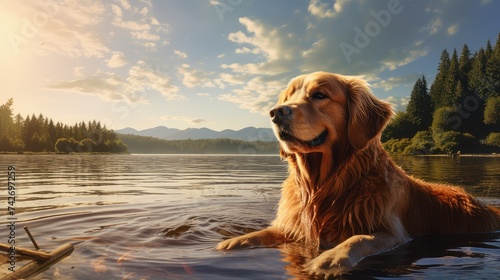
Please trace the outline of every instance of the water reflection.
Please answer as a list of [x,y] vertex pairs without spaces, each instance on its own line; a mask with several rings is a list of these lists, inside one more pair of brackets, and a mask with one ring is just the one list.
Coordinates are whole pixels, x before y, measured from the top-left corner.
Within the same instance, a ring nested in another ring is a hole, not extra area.
[[485,197],[500,197],[500,190],[499,186],[500,176],[500,157],[476,157],[470,156],[454,158],[442,156],[408,156],[406,157],[394,157],[395,161],[408,173],[416,176],[424,180],[441,183],[447,183],[464,187],[469,192],[476,196]]

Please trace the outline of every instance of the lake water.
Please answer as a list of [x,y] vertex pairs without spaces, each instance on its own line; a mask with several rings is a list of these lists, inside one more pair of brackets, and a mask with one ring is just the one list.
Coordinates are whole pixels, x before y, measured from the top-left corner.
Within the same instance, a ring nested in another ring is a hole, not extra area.
[[[280,193],[280,185],[286,176],[286,165],[278,156],[204,155],[0,155],[0,207],[1,243],[7,243],[7,214],[7,169],[10,164],[16,168],[16,246],[33,248],[22,227],[28,226],[42,250],[51,250],[65,243],[75,244],[73,254],[32,279],[290,279],[302,277],[299,268],[303,259],[297,246],[288,246],[275,249],[263,248],[222,253],[212,250],[220,240],[266,227],[273,218]],[[391,278],[496,279],[500,270],[500,233],[483,235],[435,237],[419,238],[393,251],[365,259],[346,279],[372,278],[381,279]],[[500,157],[463,157],[456,159],[445,157],[402,157],[395,160],[409,173],[430,181],[447,182],[460,185],[491,204],[500,205]],[[27,261],[18,259],[16,265],[20,266]],[[0,272],[4,273],[8,270],[4,263]]]

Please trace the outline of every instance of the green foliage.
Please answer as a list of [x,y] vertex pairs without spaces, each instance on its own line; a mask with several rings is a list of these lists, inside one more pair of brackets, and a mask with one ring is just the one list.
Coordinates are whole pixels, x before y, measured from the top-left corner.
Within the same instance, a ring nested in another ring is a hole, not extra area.
[[486,79],[491,83],[490,93],[496,96],[500,96],[500,83],[498,80],[500,76],[500,32],[497,38],[496,44],[490,52],[487,63],[486,70]]
[[496,124],[498,129],[500,130],[499,126],[497,125],[500,125],[500,97],[496,97],[490,96],[486,101],[486,106],[484,112],[484,123],[487,124]]
[[418,79],[414,86],[410,96],[410,99],[406,111],[406,119],[413,124],[412,131],[408,132],[412,137],[417,131],[426,130],[428,129],[432,122],[432,114],[429,113],[432,112],[432,101],[430,95],[428,94],[427,83],[424,76],[422,79]]
[[438,108],[444,106],[446,97],[444,93],[446,89],[446,84],[448,72],[450,65],[450,59],[449,54],[445,48],[441,54],[438,70],[434,83],[430,86],[430,95],[435,108]]
[[123,153],[128,151],[128,146],[121,140],[107,140],[105,144],[109,150],[109,152],[116,153]]
[[20,138],[18,134],[18,128],[15,123],[13,117],[13,98],[9,98],[6,103],[0,106],[0,151],[11,152],[21,152],[24,148],[24,142]]
[[56,151],[60,153],[67,153],[72,152],[71,145],[70,141],[68,139],[64,138],[61,138],[56,141],[55,146]]
[[464,152],[470,152],[478,143],[477,139],[472,135],[468,133],[462,133],[455,131],[446,131],[439,133],[434,133],[433,137],[435,144],[435,148],[439,151],[446,153],[455,153],[459,151]]
[[446,131],[453,130],[453,129],[457,124],[449,117],[454,113],[454,109],[451,107],[441,107],[443,108],[439,108],[434,112],[432,124],[431,128],[433,133],[440,133]]
[[383,143],[383,145],[384,149],[390,153],[397,154],[402,154],[405,150],[411,143],[411,140],[408,138],[404,138],[400,139],[391,139]]
[[416,133],[416,135],[411,139],[411,143],[407,146],[405,148],[402,153],[406,155],[425,154],[429,154],[433,153],[434,149],[434,143],[432,135],[429,131],[420,131]]
[[494,132],[489,135],[488,136],[485,141],[487,145],[500,147],[500,132]]
[[[463,152],[493,152],[497,150],[481,143],[496,143],[496,135],[500,130],[500,32],[496,43],[493,48],[489,40],[485,47],[472,54],[468,47],[465,43],[459,57],[455,49],[451,56],[446,49],[442,51],[439,63],[438,71],[426,97],[422,79],[418,79],[413,88],[406,112],[399,112],[383,133],[382,140],[389,151],[404,154],[410,154],[444,152],[455,152],[459,150]],[[432,120],[425,127],[423,119],[432,115]],[[427,105],[428,100],[423,99],[429,97],[433,106]]]
[[459,67],[458,56],[455,48],[450,61],[450,65],[446,77],[444,88],[443,96],[441,100],[442,100],[442,104],[439,104],[439,107],[446,106],[452,106],[455,104],[459,103],[459,98],[456,94],[457,86],[460,78]]
[[86,124],[83,122],[70,126],[56,123],[40,114],[23,117],[18,114],[13,119],[13,100],[9,99],[6,103],[0,106],[0,152],[58,152],[62,153],[79,152],[126,152],[126,145],[117,139],[116,135],[113,131],[101,126],[100,122],[93,121]]
[[7,137],[2,136],[2,138],[0,140],[0,150],[6,152],[22,152],[24,149],[24,143],[19,139],[15,139],[13,140]]
[[81,140],[79,144],[80,148],[83,152],[91,152],[95,150],[96,144],[93,140],[89,138],[84,138],[86,139]]
[[406,112],[397,112],[391,121],[384,130],[381,137],[381,142],[385,142],[391,139],[409,138],[413,137],[415,133],[414,131],[412,122],[408,118]]

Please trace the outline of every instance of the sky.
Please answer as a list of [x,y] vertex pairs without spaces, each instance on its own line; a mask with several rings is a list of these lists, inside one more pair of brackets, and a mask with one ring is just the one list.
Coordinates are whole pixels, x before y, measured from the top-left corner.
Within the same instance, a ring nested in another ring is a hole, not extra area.
[[500,1],[487,0],[399,0],[362,1],[346,0],[156,0],[0,0],[0,105],[12,97],[14,101],[14,114],[44,116],[66,124],[95,120],[112,129],[131,127],[139,130],[159,126],[181,129],[207,127],[215,130],[240,129],[250,126],[271,127],[267,111],[277,102],[277,96],[294,76],[315,71],[325,71],[349,75],[363,75],[369,81],[376,96],[393,104],[395,110],[405,110],[413,84],[424,74],[430,86],[435,77],[441,52],[446,49],[451,53],[455,47],[459,54],[465,42],[474,53],[489,40],[493,46],[500,31]]

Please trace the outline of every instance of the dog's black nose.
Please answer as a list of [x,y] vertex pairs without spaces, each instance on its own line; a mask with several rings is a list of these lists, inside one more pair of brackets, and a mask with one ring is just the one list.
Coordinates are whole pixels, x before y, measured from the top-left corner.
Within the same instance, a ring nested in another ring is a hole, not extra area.
[[271,109],[270,114],[270,115],[272,122],[277,124],[282,120],[288,117],[292,114],[292,111],[290,107],[288,106],[278,106]]

